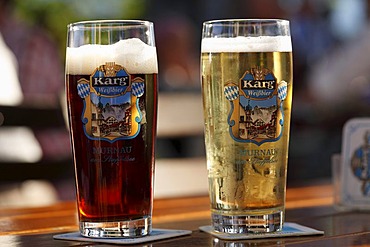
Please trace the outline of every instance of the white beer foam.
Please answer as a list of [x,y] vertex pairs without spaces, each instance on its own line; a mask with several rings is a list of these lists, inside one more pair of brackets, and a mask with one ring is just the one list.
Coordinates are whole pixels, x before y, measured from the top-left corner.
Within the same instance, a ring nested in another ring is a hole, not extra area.
[[202,39],[201,51],[204,52],[291,52],[292,48],[290,36],[262,36],[258,37],[246,37],[224,38],[206,38]]
[[67,47],[66,56],[66,74],[83,74],[85,75],[90,74],[98,67],[108,62],[114,62],[124,67],[130,74],[145,74],[158,73],[157,57],[156,52],[156,48],[148,45],[136,38],[121,40],[113,45],[85,45],[75,48]]

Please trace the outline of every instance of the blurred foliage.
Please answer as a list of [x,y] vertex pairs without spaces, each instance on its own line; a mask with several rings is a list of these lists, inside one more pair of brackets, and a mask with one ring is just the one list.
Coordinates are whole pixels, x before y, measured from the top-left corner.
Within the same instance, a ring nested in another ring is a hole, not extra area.
[[146,0],[105,0],[103,1],[97,0],[34,0],[30,1],[18,0],[13,0],[15,15],[22,20],[32,25],[38,26],[46,29],[55,40],[59,48],[60,53],[63,59],[64,58],[66,42],[67,25],[72,22],[96,19],[141,19],[145,16],[146,10]]

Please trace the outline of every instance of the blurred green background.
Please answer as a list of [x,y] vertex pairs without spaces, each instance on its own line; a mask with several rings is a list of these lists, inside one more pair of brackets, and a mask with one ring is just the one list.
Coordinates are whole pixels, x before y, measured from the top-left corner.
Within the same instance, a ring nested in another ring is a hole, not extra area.
[[[0,206],[3,192],[9,191],[9,183],[25,181],[29,179],[47,179],[59,190],[58,195],[60,200],[73,198],[73,170],[68,132],[60,109],[64,101],[64,69],[67,26],[71,22],[96,19],[142,19],[154,22],[156,44],[158,53],[160,97],[170,95],[167,106],[178,100],[200,102],[201,95],[199,70],[202,21],[229,18],[281,18],[290,20],[293,46],[293,103],[288,173],[288,181],[292,183],[315,179],[331,179],[331,156],[341,152],[342,129],[345,122],[352,117],[368,117],[370,113],[370,33],[368,0],[190,0],[28,0],[0,0],[0,33],[17,60],[19,82],[23,95],[22,102],[9,106],[1,104],[4,83],[0,81],[0,122],[4,122],[0,129]],[[160,158],[174,158],[205,157],[203,134],[195,131],[193,135],[159,136],[156,155]],[[20,151],[30,149],[31,145],[25,142],[23,132],[11,132],[9,128],[21,124],[29,126],[39,148],[24,154],[28,157],[39,149],[40,157],[31,164],[22,164]],[[196,114],[188,116],[191,121],[202,124],[203,118]],[[180,115],[186,106],[181,105],[174,112]],[[189,110],[202,112],[200,104]],[[168,116],[169,121],[177,121],[178,117]],[[5,159],[12,152],[12,159]],[[0,55],[0,64],[5,60]],[[22,149],[22,143],[28,147]],[[56,124],[51,127],[46,124]]]
[[96,0],[34,0],[30,1],[16,0],[12,3],[14,8],[14,15],[21,20],[26,22],[30,25],[38,26],[46,29],[55,40],[58,45],[60,53],[64,56],[66,43],[66,28],[68,24],[73,22],[92,19],[140,19],[145,17],[146,11],[147,0],[106,0],[102,1]]

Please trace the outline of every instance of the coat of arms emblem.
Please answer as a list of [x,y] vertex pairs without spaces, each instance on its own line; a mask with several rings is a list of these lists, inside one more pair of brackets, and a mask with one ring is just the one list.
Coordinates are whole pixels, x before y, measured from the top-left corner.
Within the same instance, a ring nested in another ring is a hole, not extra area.
[[143,102],[140,101],[140,97],[143,96],[145,89],[144,79],[140,77],[133,77],[121,66],[114,63],[107,63],[98,67],[90,76],[90,80],[80,79],[77,85],[78,95],[84,100],[84,107],[82,115],[82,120],[85,134],[89,139],[104,140],[111,142],[121,139],[131,139],[137,136],[140,131],[140,124],[143,123],[145,114],[144,109]]
[[236,141],[241,142],[250,142],[259,145],[266,142],[273,142],[279,140],[282,134],[284,118],[282,105],[287,95],[287,82],[281,81],[279,84],[271,71],[265,68],[256,67],[246,71],[238,83],[230,82],[224,87],[224,93],[227,100],[230,101],[231,109],[228,118],[229,129],[231,137]]

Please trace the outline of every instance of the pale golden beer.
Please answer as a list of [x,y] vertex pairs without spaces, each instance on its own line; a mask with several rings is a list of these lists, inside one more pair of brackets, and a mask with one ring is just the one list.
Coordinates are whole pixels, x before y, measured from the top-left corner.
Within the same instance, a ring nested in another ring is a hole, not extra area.
[[[268,232],[281,230],[283,225],[288,152],[290,118],[292,94],[292,49],[289,35],[264,36],[245,33],[239,34],[247,37],[211,37],[205,36],[209,30],[207,26],[212,25],[215,30],[219,22],[209,22],[204,24],[201,56],[202,86],[205,127],[205,138],[210,196],[213,227],[216,231],[232,233]],[[228,25],[228,31],[237,22],[241,25],[258,26],[273,23],[277,20],[254,20],[250,22],[246,20],[221,21],[220,26]],[[288,21],[277,21],[284,22],[288,26]]]

